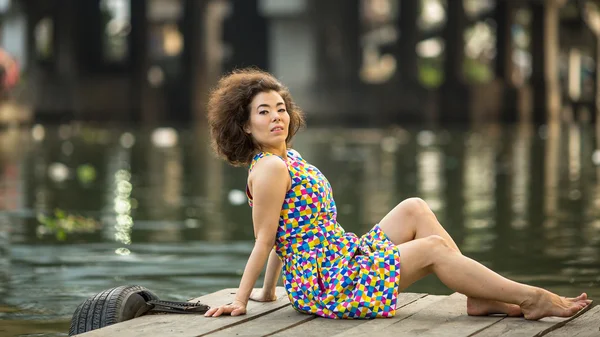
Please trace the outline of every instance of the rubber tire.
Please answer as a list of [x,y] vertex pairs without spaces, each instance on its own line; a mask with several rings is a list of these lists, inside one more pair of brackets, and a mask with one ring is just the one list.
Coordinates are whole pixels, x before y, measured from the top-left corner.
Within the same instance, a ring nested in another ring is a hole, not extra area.
[[146,301],[154,300],[158,300],[157,296],[144,287],[135,285],[129,286],[121,286],[105,290],[89,298],[78,306],[75,311],[72,318],[69,333],[69,337],[78,334],[97,329],[134,318],[139,309],[146,305]]

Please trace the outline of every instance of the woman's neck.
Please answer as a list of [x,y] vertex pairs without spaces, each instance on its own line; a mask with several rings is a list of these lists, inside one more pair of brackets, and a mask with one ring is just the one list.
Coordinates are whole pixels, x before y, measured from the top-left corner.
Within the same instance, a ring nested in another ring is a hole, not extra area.
[[262,146],[261,151],[266,152],[268,152],[279,156],[285,159],[287,159],[287,147],[285,144],[284,146],[280,148],[263,147]]

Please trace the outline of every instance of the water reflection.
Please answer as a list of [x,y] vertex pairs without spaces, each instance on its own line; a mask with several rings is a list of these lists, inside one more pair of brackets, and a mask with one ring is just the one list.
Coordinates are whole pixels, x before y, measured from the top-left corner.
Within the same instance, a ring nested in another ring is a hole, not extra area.
[[467,135],[465,146],[463,181],[464,210],[465,218],[464,222],[465,234],[465,239],[462,250],[466,253],[484,252],[490,250],[495,237],[493,230],[495,226],[495,219],[490,217],[489,214],[494,214],[495,208],[494,192],[496,187],[496,149],[499,139],[499,130],[495,127],[474,131]]
[[427,202],[430,208],[435,212],[437,212],[444,208],[443,199],[440,193],[445,187],[443,175],[439,174],[445,169],[443,154],[436,143],[436,138],[434,133],[430,131],[422,131],[417,134],[417,157],[416,155],[418,180],[417,187],[417,195]]
[[530,168],[531,146],[533,139],[533,127],[529,125],[521,125],[517,128],[512,147],[512,157],[508,163],[512,163],[509,176],[512,176],[511,195],[510,195],[512,207],[511,206],[512,214],[511,227],[516,230],[523,229],[528,226],[527,215],[529,204],[528,206],[529,197],[528,193],[530,184]]
[[[245,201],[246,169],[230,167],[211,154],[205,126],[188,129],[122,130],[75,125],[52,127],[37,125],[28,130],[0,130],[0,320],[0,328],[10,325],[22,333],[65,332],[74,307],[87,297],[111,286],[135,283],[145,285],[166,298],[185,299],[226,287],[236,287],[252,245],[253,233],[250,210]],[[334,189],[339,221],[347,231],[365,233],[403,198],[419,196],[426,200],[464,252],[505,275],[572,295],[583,289],[597,298],[600,279],[600,167],[597,153],[600,143],[593,127],[576,124],[553,124],[537,128],[530,125],[507,127],[492,125],[469,130],[335,129],[310,128],[297,137],[294,147],[325,173]],[[52,236],[37,237],[37,214],[51,214],[56,208],[97,220],[101,227],[93,233],[70,232],[63,243]],[[424,282],[409,290],[436,293],[449,293],[440,283]]]

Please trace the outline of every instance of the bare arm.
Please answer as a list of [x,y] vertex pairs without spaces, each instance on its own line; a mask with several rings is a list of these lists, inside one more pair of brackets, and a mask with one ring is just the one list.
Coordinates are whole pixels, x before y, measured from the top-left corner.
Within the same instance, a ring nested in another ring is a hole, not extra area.
[[275,250],[273,249],[269,257],[263,285],[263,291],[274,299],[277,282],[282,269],[283,263],[277,255]]
[[275,156],[265,158],[257,163],[250,178],[253,198],[253,206],[252,215],[254,227],[255,239],[254,247],[246,265],[235,300],[232,304],[210,309],[205,316],[218,316],[225,312],[234,315],[244,314],[249,297],[274,245],[282,206],[286,193],[291,181],[285,163]]
[[266,302],[273,301],[277,300],[276,289],[277,281],[281,272],[283,263],[282,262],[277,255],[277,254],[274,248],[270,254],[268,259],[266,271],[263,286],[263,288],[259,290],[253,291],[250,296],[250,299],[255,301],[262,302]]

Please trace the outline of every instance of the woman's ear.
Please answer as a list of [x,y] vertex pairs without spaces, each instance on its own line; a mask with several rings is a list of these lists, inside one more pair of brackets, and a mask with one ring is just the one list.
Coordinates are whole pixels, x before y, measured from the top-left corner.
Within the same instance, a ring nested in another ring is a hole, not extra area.
[[250,129],[248,125],[245,125],[243,128],[244,132],[248,134],[252,134],[251,133]]

